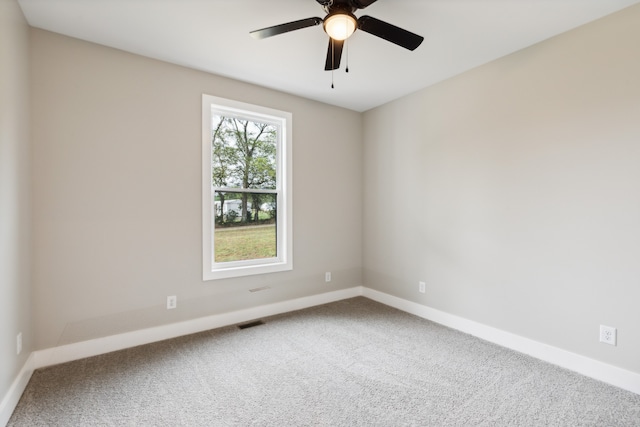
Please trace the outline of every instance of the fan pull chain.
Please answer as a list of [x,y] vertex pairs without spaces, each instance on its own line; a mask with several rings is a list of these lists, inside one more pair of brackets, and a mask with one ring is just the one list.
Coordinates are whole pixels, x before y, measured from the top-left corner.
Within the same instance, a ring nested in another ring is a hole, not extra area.
[[348,39],[345,40],[346,50],[346,73],[349,73],[349,67],[348,63],[349,55],[349,44]]
[[333,38],[330,38],[331,42],[332,58],[332,68],[331,66],[332,77],[331,88],[334,89],[334,71],[335,65],[334,67],[335,54],[335,50],[334,42]]

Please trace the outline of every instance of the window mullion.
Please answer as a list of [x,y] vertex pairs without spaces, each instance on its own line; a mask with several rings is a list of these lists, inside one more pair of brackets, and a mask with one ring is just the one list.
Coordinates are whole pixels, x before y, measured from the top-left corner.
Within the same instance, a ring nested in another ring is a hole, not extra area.
[[277,194],[279,191],[276,189],[254,189],[223,187],[212,187],[215,192],[238,193],[248,193],[271,194]]

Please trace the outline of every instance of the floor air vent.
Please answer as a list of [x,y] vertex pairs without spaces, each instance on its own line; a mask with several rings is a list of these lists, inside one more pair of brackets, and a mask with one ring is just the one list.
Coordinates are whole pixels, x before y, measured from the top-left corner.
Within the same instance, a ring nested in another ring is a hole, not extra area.
[[261,325],[262,325],[265,323],[261,320],[257,320],[259,321],[254,321],[249,323],[243,324],[238,326],[239,329],[245,329]]

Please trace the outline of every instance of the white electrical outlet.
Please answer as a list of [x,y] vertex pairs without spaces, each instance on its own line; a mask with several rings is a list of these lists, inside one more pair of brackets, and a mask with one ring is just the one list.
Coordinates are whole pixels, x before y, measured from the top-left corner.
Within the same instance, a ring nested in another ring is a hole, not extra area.
[[326,272],[325,275],[325,282],[331,282],[332,278],[331,276],[331,272]]
[[168,296],[167,299],[167,309],[175,309],[177,306],[177,296]]
[[22,351],[22,334],[21,332],[17,334],[16,341],[16,354],[19,355]]
[[426,283],[421,281],[419,283],[419,292],[421,293],[425,293],[426,291]]
[[600,342],[616,346],[617,336],[617,332],[616,328],[603,325],[600,325]]

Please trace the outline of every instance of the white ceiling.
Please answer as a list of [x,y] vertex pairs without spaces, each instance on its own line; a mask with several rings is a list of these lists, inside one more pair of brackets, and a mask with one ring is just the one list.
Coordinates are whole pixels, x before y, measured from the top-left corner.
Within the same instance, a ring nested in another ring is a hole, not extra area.
[[252,83],[358,111],[364,111],[443,80],[636,3],[640,0],[379,0],[367,8],[356,12],[357,16],[367,14],[426,37],[424,43],[412,52],[361,31],[357,31],[348,42],[349,73],[344,73],[345,55],[341,68],[334,73],[335,89],[331,89],[332,73],[324,70],[328,39],[321,26],[312,27],[262,40],[256,40],[249,36],[249,31],[309,17],[324,17],[324,12],[315,0],[18,0],[30,25],[85,40],[177,64]]

